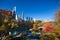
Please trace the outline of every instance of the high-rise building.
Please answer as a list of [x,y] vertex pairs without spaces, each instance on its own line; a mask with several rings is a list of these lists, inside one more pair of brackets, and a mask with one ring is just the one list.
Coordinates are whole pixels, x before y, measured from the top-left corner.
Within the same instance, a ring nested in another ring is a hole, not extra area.
[[16,13],[16,6],[15,6],[12,11],[13,18],[15,19]]
[[33,20],[32,16],[30,19],[31,20]]
[[14,20],[16,15],[16,14],[14,12],[13,17]]
[[26,21],[32,21],[34,19],[31,17],[26,17]]
[[30,18],[26,17],[26,21],[30,20],[28,19]]
[[12,11],[12,13],[16,13],[16,7],[15,5]]
[[28,21],[30,21],[30,17],[28,17]]
[[24,20],[24,12],[22,10],[22,20]]

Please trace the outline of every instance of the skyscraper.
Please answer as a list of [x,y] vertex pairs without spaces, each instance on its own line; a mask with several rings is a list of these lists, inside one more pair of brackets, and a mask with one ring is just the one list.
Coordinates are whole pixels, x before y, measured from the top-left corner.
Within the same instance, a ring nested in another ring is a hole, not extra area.
[[16,15],[16,6],[15,6],[12,11],[13,19],[15,19]]
[[22,20],[24,20],[24,12],[22,10]]
[[31,20],[33,20],[32,16],[30,19]]
[[30,20],[28,19],[30,18],[26,17],[26,21]]

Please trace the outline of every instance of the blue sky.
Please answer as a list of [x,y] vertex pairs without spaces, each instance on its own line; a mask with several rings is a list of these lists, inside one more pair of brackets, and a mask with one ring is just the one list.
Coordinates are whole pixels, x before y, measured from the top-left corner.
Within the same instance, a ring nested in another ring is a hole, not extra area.
[[54,20],[54,15],[58,9],[59,6],[58,1],[60,0],[0,0],[0,9],[11,10],[12,10],[15,5],[17,9],[16,8],[16,13],[20,15],[21,16],[22,15],[22,11],[24,11],[25,17],[25,19],[28,15],[28,17],[32,17],[36,19],[45,20]]

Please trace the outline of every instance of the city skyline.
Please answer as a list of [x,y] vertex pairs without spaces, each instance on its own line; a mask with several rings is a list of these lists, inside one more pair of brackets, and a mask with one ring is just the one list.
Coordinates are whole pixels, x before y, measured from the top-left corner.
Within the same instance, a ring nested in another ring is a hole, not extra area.
[[20,15],[21,16],[22,15],[22,11],[24,11],[24,13],[25,19],[26,17],[30,17],[44,21],[45,20],[51,20],[49,21],[54,20],[54,16],[58,9],[59,5],[58,1],[60,0],[0,0],[0,9],[9,10],[13,10],[13,7],[16,6],[16,13]]

